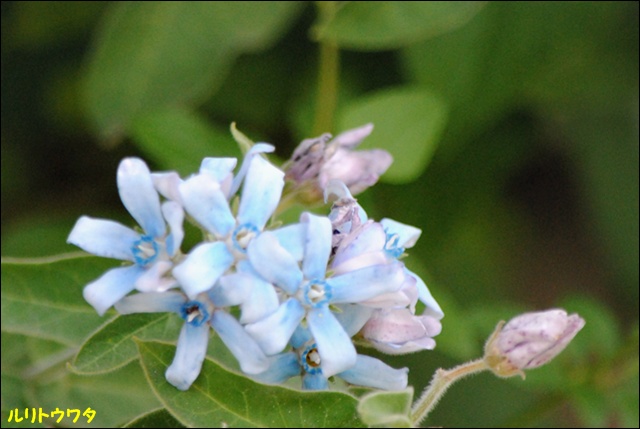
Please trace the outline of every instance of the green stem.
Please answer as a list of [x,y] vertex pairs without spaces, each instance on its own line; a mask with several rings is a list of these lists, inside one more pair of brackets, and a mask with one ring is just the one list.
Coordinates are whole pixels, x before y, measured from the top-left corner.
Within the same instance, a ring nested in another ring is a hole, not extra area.
[[[313,131],[315,135],[319,135],[325,132],[329,132],[333,130],[333,122],[337,103],[337,99],[339,76],[339,50],[337,44],[324,38],[320,38],[320,51],[317,101]],[[337,9],[337,1],[320,1],[316,3],[318,10],[320,26],[327,23],[333,18]]]
[[435,373],[428,387],[419,399],[413,406],[411,414],[411,418],[412,426],[415,427],[426,418],[429,413],[435,406],[450,386],[457,381],[469,375],[489,369],[483,359],[479,359],[458,366],[449,370],[438,369]]

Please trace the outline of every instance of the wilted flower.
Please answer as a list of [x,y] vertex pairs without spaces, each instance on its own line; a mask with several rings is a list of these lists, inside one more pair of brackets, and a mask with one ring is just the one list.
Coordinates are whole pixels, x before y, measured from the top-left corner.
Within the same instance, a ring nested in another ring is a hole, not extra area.
[[341,133],[332,140],[330,134],[324,134],[320,137],[303,140],[294,152],[286,169],[286,178],[294,181],[299,185],[310,184],[311,199],[320,200],[323,191],[332,179],[337,179],[341,181],[348,187],[352,194],[358,194],[377,182],[378,178],[388,169],[394,158],[385,150],[377,149],[358,151],[353,150],[373,131],[373,124],[369,124]]
[[561,352],[582,328],[586,322],[577,314],[569,315],[563,309],[554,309],[546,311],[526,313],[516,317],[505,325],[501,321],[485,345],[485,362],[496,375],[503,377],[507,377],[519,374],[524,377],[523,370],[538,367],[548,362]]

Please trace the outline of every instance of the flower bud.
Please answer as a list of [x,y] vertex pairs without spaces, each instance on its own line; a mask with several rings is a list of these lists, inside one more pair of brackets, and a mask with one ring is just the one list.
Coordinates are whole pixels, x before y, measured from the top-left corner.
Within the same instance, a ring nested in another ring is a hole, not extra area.
[[500,322],[485,345],[485,362],[495,374],[501,377],[508,377],[518,374],[524,378],[524,369],[536,368],[548,362],[563,350],[585,324],[584,320],[576,314],[568,315],[563,309],[554,309],[541,312],[526,313],[516,317],[505,325],[504,321]]

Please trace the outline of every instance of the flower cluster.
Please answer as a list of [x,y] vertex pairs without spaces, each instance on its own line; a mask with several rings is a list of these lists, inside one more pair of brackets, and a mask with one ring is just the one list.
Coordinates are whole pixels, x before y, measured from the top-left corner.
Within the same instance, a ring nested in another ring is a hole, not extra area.
[[[391,156],[382,150],[356,152],[351,150],[372,130],[371,124],[339,135],[327,145],[330,135],[302,142],[284,171],[270,163],[265,156],[275,148],[267,143],[254,144],[246,154],[238,170],[236,158],[205,158],[197,174],[182,179],[176,172],[152,173],[141,159],[125,158],[118,167],[117,182],[122,202],[141,228],[133,229],[112,221],[84,217],[79,218],[67,241],[95,255],[128,261],[127,265],[111,269],[84,288],[84,298],[102,315],[112,306],[120,313],[173,312],[184,320],[173,361],[166,371],[166,379],[177,388],[186,391],[200,374],[212,328],[236,358],[242,371],[258,380],[275,384],[300,375],[304,389],[327,389],[332,375],[352,384],[383,389],[401,389],[407,386],[407,369],[394,369],[375,358],[356,353],[353,337],[391,355],[435,348],[433,337],[440,332],[443,313],[422,280],[399,260],[406,249],[415,245],[421,230],[390,219],[371,220],[352,195],[371,186],[390,164]],[[304,212],[297,223],[283,226],[274,220],[288,178],[292,180],[292,187],[313,184],[332,204],[328,217]],[[202,229],[204,240],[185,254],[181,250],[185,217]],[[418,300],[425,304],[423,314],[415,314]]]

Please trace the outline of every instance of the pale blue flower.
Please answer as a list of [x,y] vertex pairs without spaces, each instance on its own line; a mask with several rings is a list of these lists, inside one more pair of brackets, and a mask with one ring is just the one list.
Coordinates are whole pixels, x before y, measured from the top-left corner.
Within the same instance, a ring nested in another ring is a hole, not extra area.
[[[230,183],[228,178],[233,165],[226,161],[210,159],[208,165],[202,167],[200,173],[179,184],[179,195],[186,212],[211,234],[213,241],[200,244],[193,249],[184,261],[174,268],[173,274],[190,297],[211,289],[233,264],[247,258],[247,247],[262,231],[278,205],[284,184],[284,173],[258,154],[273,151],[273,146],[265,144],[257,144],[248,153],[237,176]],[[280,230],[277,234],[279,241],[286,245],[290,252],[301,257],[302,247],[301,229],[294,225]],[[231,210],[229,200],[239,187],[244,180],[237,216]]]
[[[291,340],[293,351],[282,353],[270,358],[271,364],[267,370],[255,376],[257,380],[271,384],[281,383],[294,376],[302,376],[302,388],[306,390],[324,390],[329,389],[328,374],[325,368],[326,363],[319,351],[318,344],[314,342],[309,330],[298,328]],[[350,384],[388,390],[401,390],[406,388],[408,380],[408,368],[395,369],[374,358],[357,353],[354,363],[347,369],[334,375],[341,378]],[[349,334],[356,333],[361,325],[361,318],[355,317],[342,327]]]
[[350,338],[332,311],[330,305],[361,302],[381,294],[397,291],[402,285],[404,274],[402,264],[397,262],[372,266],[335,276],[326,276],[327,264],[331,251],[331,221],[327,218],[305,213],[301,217],[301,223],[304,229],[304,256],[301,268],[297,261],[279,242],[273,233],[265,232],[253,240],[247,250],[253,267],[264,279],[280,288],[282,303],[274,313],[254,323],[247,324],[245,328],[268,355],[277,354],[284,349],[304,318],[322,359],[324,376],[328,377],[351,368],[356,362],[356,352]]
[[[84,290],[84,297],[95,309],[101,315],[116,302],[133,290],[148,291],[163,291],[175,285],[175,280],[164,276],[173,266],[171,259],[178,251],[183,238],[182,224],[184,215],[179,203],[169,201],[161,205],[158,194],[153,185],[149,169],[143,161],[137,158],[124,158],[118,167],[117,180],[120,197],[125,207],[142,228],[142,233],[114,221],[92,218],[84,216],[77,221],[67,241],[95,255],[129,261],[134,264],[124,267],[120,267],[109,270],[103,276],[86,286]],[[169,224],[170,232],[166,233],[165,221]]]
[[237,320],[222,309],[215,306],[206,294],[202,294],[194,299],[190,299],[180,292],[174,291],[160,293],[144,293],[127,296],[115,304],[115,308],[122,314],[166,312],[172,312],[181,316],[185,321],[179,336],[175,355],[173,361],[166,371],[165,376],[170,383],[180,390],[187,390],[199,375],[206,353],[209,337],[209,330],[211,325],[238,361],[242,370],[249,374],[255,374],[268,369],[269,361],[255,341],[247,334]]

